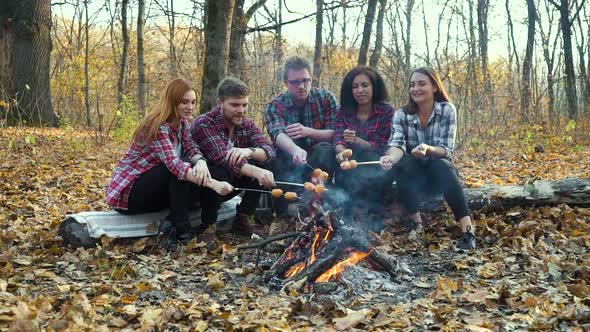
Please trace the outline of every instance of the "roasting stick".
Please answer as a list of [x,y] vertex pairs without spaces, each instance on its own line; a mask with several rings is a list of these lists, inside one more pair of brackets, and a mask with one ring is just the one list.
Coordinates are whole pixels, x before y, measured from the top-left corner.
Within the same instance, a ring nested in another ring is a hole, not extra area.
[[[296,196],[296,193],[291,192],[287,192],[283,193],[281,191],[280,195],[276,196],[277,197],[284,196],[286,200],[291,200],[300,199],[300,197]],[[251,191],[265,193],[270,194],[274,196],[272,191],[267,190],[263,190],[247,188],[234,187],[234,190],[237,191],[241,190],[246,191]],[[291,195],[295,195],[295,196],[291,196]]]
[[275,181],[276,184],[279,184],[290,185],[304,187],[304,184],[299,183],[295,183],[282,181]]
[[271,193],[271,191],[267,190],[261,190],[257,189],[245,188],[234,187],[234,191],[238,191],[242,190],[247,191],[251,191],[265,193]]
[[365,162],[357,162],[357,165],[361,165],[376,164],[380,164],[380,161],[367,161]]

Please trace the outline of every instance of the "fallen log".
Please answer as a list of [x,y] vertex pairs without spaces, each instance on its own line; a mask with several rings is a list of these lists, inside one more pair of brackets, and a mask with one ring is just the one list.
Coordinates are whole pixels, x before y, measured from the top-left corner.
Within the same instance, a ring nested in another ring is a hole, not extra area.
[[[561,180],[551,181],[539,180],[522,185],[502,186],[488,185],[476,188],[464,188],[465,195],[468,205],[471,210],[496,211],[501,211],[509,209],[516,206],[530,206],[557,205],[565,203],[571,206],[577,206],[586,207],[590,206],[590,178],[567,178]],[[436,211],[441,209],[442,196],[426,197],[422,203],[422,209],[425,211]]]

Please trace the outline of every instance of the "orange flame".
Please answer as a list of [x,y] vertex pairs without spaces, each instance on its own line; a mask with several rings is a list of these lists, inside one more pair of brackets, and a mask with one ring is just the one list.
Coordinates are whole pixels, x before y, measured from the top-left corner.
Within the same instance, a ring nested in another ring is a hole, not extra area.
[[310,265],[314,263],[316,259],[316,254],[315,256],[316,251],[321,245],[322,243],[319,241],[320,235],[319,231],[316,227],[315,230],[314,239],[312,243],[310,256],[309,261],[309,263]]
[[325,235],[324,240],[325,241],[327,241],[329,239],[332,232],[331,228],[330,230],[329,228]]
[[289,278],[295,275],[304,269],[306,265],[306,262],[301,262],[291,267],[285,274],[285,278]]
[[369,252],[361,252],[355,251],[346,259],[339,262],[331,268],[318,277],[315,281],[317,283],[330,281],[335,278],[348,266],[354,265],[366,257],[371,253]]

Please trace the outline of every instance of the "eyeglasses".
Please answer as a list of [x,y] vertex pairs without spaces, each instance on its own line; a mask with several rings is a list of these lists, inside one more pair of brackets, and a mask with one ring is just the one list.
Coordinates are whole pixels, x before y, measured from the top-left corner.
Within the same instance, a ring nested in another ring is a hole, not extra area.
[[306,79],[298,80],[287,80],[288,83],[293,86],[299,86],[301,84],[306,85],[310,83],[311,81],[311,79],[309,78],[304,78]]

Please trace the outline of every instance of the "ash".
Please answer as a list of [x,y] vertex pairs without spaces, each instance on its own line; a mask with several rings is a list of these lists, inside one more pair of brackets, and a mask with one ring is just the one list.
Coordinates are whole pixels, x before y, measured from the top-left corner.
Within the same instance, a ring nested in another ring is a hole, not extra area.
[[412,291],[416,287],[412,283],[407,281],[407,276],[400,278],[393,279],[389,274],[381,271],[375,270],[364,261],[356,265],[347,266],[345,270],[339,275],[335,281],[315,284],[313,288],[318,297],[327,298],[333,301],[343,301],[350,300],[361,297],[367,300],[386,300],[391,303],[406,302],[410,300]]

